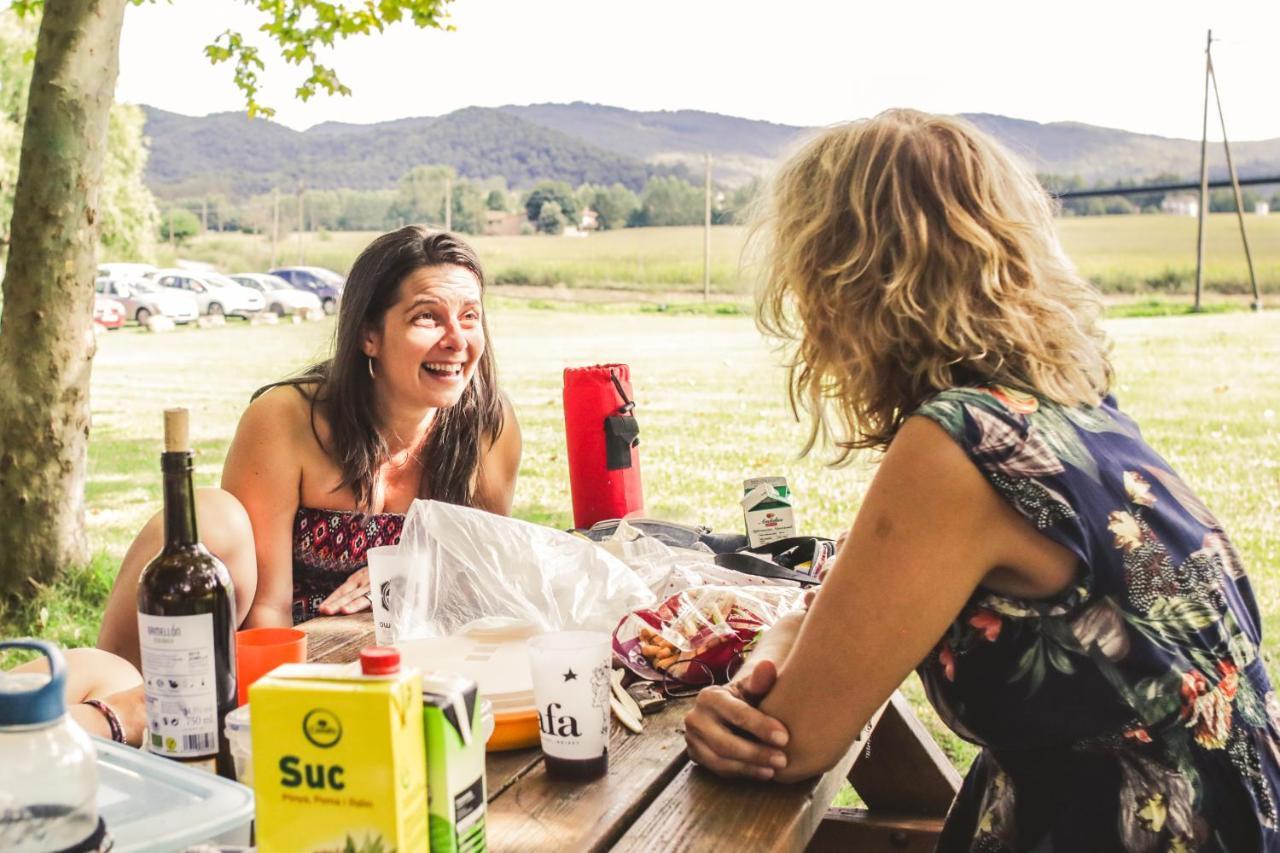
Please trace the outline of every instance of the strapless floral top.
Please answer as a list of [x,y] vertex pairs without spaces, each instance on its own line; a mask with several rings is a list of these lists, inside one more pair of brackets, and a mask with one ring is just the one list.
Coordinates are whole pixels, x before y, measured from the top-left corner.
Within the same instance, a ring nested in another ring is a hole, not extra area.
[[294,521],[292,558],[293,566],[292,618],[295,625],[319,615],[318,606],[353,573],[366,565],[366,553],[369,548],[398,544],[406,517],[397,513],[368,513],[300,507]]

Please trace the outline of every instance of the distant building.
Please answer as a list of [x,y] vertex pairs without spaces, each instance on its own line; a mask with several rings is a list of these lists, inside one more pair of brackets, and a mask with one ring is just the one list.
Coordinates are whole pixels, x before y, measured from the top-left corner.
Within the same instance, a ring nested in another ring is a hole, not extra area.
[[512,213],[505,211],[487,210],[485,216],[485,224],[483,230],[483,235],[494,236],[511,236],[520,235],[527,224],[527,218],[525,213]]
[[598,230],[599,226],[598,219],[598,213],[590,207],[584,207],[581,214],[580,222],[578,226],[579,230],[584,231],[589,231]]
[[1166,213],[1195,217],[1199,214],[1199,201],[1196,195],[1187,193],[1171,194],[1165,196],[1161,204],[1161,210]]

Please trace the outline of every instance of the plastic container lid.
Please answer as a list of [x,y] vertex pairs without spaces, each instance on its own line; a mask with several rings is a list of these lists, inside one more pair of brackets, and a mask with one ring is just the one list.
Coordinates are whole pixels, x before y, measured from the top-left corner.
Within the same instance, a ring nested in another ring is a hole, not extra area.
[[98,810],[115,842],[115,853],[169,853],[243,829],[244,844],[248,843],[248,829],[254,815],[254,799],[252,791],[244,786],[174,761],[95,737],[93,743],[97,750],[99,775]]
[[389,675],[399,673],[401,664],[401,656],[400,651],[393,647],[381,646],[371,646],[361,650],[360,655],[360,662],[362,674],[369,676],[376,675]]
[[246,704],[238,707],[226,715],[224,725],[226,731],[228,735],[242,733],[247,734],[251,731],[250,704]]
[[436,671],[456,673],[476,681],[481,695],[491,703],[494,714],[534,710],[535,704],[526,641],[528,633],[524,631],[461,634],[450,637],[403,640],[396,644],[406,664],[427,672]]

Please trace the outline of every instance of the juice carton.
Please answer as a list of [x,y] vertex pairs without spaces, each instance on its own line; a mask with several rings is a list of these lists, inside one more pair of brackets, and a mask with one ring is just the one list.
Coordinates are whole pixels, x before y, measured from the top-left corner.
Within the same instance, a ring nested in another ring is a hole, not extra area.
[[427,832],[421,675],[415,670],[400,671],[397,650],[373,647],[363,650],[359,664],[289,664],[278,667],[250,687],[252,751],[255,789],[258,849],[264,853],[279,851],[317,853],[333,851],[426,851]]
[[481,720],[480,699],[475,681],[461,676],[428,673],[423,679],[423,723],[426,745],[426,761],[428,781],[430,846],[432,853],[478,853],[486,850],[486,815],[485,744]]
[[785,477],[758,477],[745,480],[742,504],[750,547],[754,548],[795,535],[795,525],[791,494]]

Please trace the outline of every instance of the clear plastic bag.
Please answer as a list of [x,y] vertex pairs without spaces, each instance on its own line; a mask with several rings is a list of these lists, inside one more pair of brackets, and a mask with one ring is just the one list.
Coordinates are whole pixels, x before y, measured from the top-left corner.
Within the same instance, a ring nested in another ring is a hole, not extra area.
[[409,509],[399,546],[401,555],[412,555],[413,565],[404,584],[404,599],[392,608],[392,635],[397,639],[455,635],[465,628],[521,622],[541,631],[572,629],[610,631],[623,613],[652,604],[656,597],[632,569],[585,538],[519,520],[436,501],[415,501]]
[[672,680],[688,684],[723,683],[731,677],[760,633],[775,623],[786,613],[803,607],[804,592],[796,587],[772,586],[701,586],[687,589],[667,598],[656,608],[638,609],[624,616],[613,632],[614,655],[635,673],[645,679],[665,681]]

